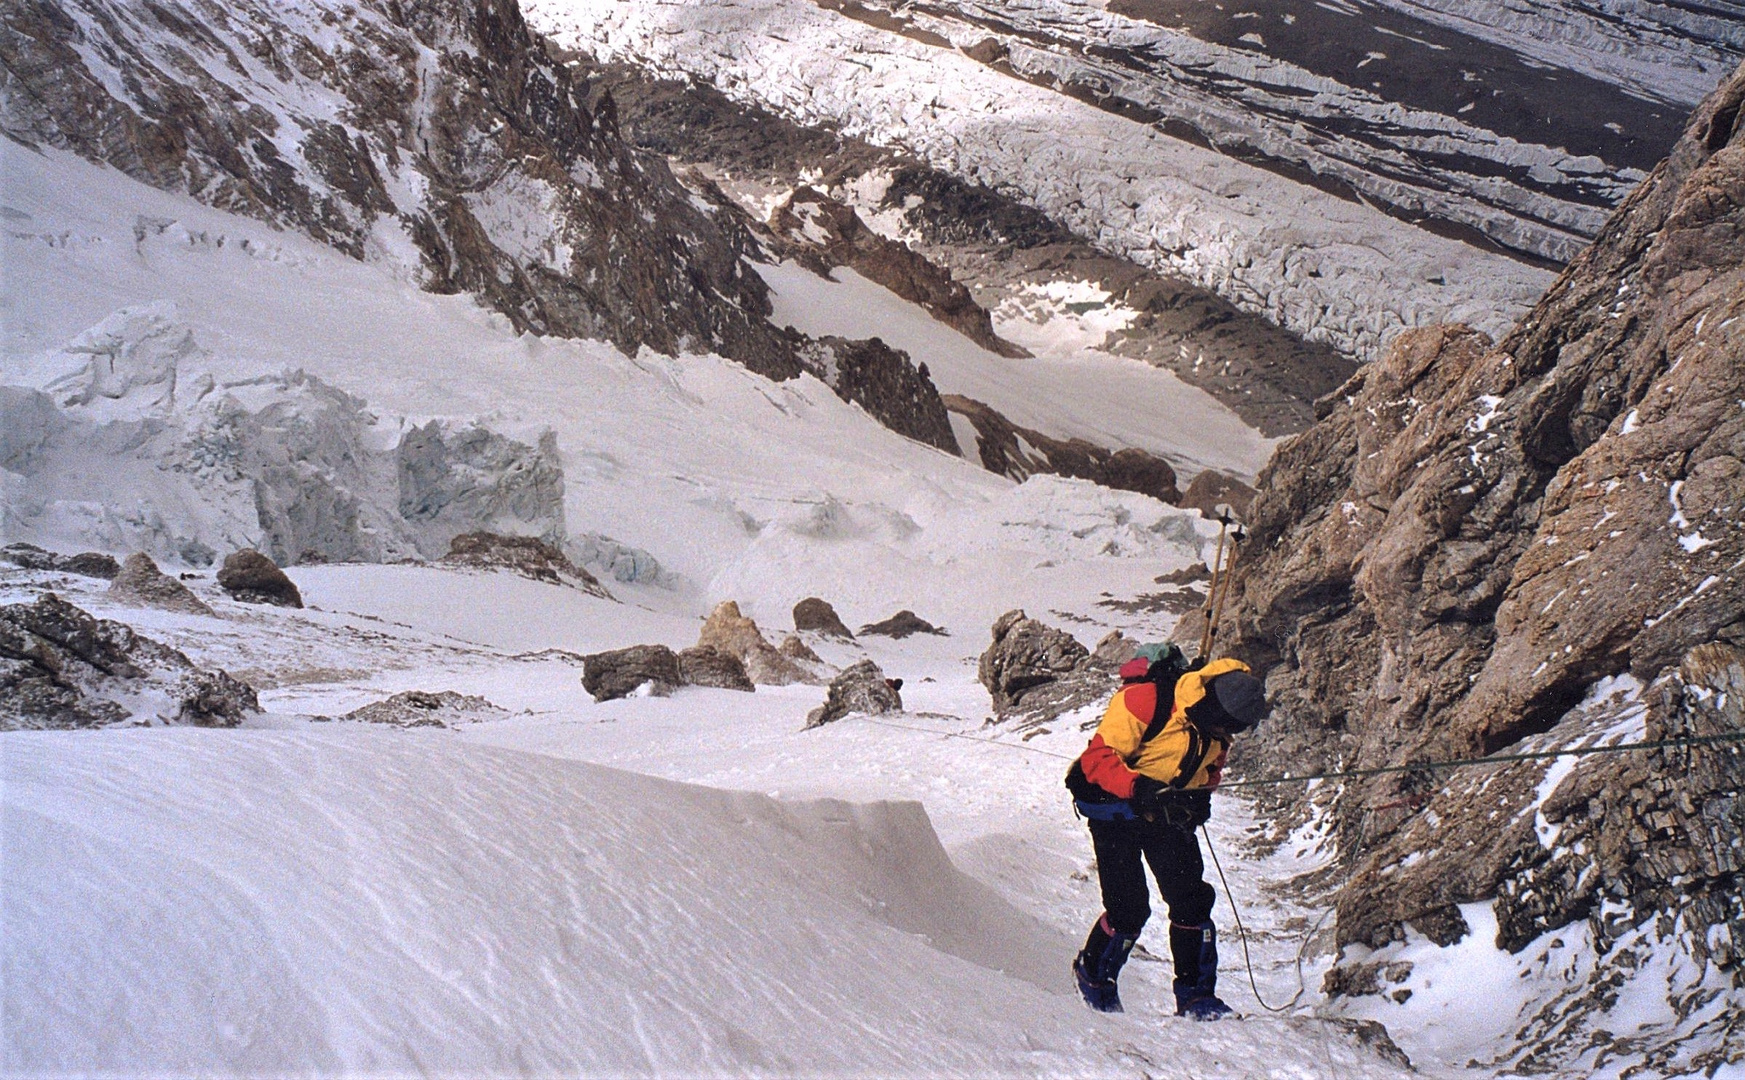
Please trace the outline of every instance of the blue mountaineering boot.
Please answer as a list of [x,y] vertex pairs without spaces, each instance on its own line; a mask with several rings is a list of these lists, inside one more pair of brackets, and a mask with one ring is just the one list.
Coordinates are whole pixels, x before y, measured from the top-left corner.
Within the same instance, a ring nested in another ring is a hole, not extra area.
[[1177,1014],[1201,1021],[1214,1021],[1231,1014],[1233,1010],[1216,996],[1217,958],[1215,927],[1208,921],[1197,925],[1170,924],[1171,950],[1176,972],[1173,986],[1177,1004]]
[[1076,957],[1072,966],[1081,993],[1089,1007],[1102,1012],[1122,1012],[1123,1008],[1118,995],[1116,979],[1138,938],[1138,934],[1116,934],[1104,914],[1092,928],[1084,948]]

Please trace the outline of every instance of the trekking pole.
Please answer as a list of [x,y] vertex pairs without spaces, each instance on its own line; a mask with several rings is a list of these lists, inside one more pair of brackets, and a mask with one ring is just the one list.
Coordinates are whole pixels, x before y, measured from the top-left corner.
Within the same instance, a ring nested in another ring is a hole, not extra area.
[[1209,654],[1212,634],[1212,615],[1215,598],[1220,584],[1220,575],[1224,558],[1224,552],[1227,529],[1232,520],[1227,504],[1222,504],[1219,509],[1220,532],[1218,540],[1218,546],[1213,565],[1213,575],[1209,587],[1203,612],[1206,622],[1202,635],[1198,656],[1205,659]]
[[1229,591],[1240,543],[1245,539],[1246,533],[1239,524],[1231,537],[1229,553],[1221,574],[1214,584],[1207,624],[1203,637],[1202,657],[1209,657]]

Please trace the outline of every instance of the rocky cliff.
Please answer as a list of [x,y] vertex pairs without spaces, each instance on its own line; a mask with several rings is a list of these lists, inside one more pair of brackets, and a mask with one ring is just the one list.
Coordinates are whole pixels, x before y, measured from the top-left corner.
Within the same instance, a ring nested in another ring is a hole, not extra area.
[[63,147],[161,188],[185,192],[217,207],[296,229],[355,256],[397,259],[426,289],[473,293],[524,331],[609,339],[623,349],[711,349],[776,378],[799,373],[791,348],[769,324],[764,283],[742,265],[735,238],[676,184],[662,162],[634,152],[620,136],[609,99],[591,110],[564,68],[544,58],[513,0],[290,6],[249,0],[219,6],[187,0],[144,5],[73,0],[7,5],[0,42],[0,130],[21,144]]
[[[1733,690],[1745,641],[1745,288],[1745,68],[1697,108],[1681,141],[1522,321],[1497,344],[1463,326],[1410,331],[1321,405],[1322,421],[1281,448],[1260,480],[1250,539],[1221,630],[1223,644],[1268,671],[1277,719],[1245,760],[1250,775],[1317,766],[1363,768],[1694,732],[1737,733],[1745,724]],[[1628,930],[1645,926],[1679,940],[1700,969],[1739,986],[1745,809],[1736,795],[1745,755],[1736,742],[1656,752],[1539,761],[1514,774],[1412,771],[1317,790],[1334,812],[1339,850],[1350,877],[1339,898],[1341,943],[1378,949],[1416,932],[1447,944],[1470,931],[1459,905],[1492,901],[1501,945],[1517,952],[1549,932],[1588,919],[1600,960],[1590,990],[1629,966],[1616,950]],[[1536,1044],[1553,1057],[1578,1041],[1573,1021]],[[1744,1022],[1736,1005],[1711,1030],[1738,1032]],[[1600,989],[1576,1013],[1611,1008]]]

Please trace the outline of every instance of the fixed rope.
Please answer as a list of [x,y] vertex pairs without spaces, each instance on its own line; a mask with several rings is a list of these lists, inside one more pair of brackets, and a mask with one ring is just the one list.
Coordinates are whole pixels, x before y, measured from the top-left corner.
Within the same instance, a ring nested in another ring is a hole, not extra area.
[[[1342,780],[1391,773],[1471,767],[1572,756],[1580,756],[1719,744],[1745,740],[1745,731],[1543,751],[1529,751],[1485,757],[1336,771],[1302,776],[1284,776],[1225,782],[1220,788],[1254,787],[1325,780]],[[1296,954],[1295,964],[1299,987],[1290,1000],[1280,1007],[1268,1004],[1259,990],[1252,963],[1247,934],[1236,898],[1228,883],[1208,830],[1202,823],[1200,830],[1230,907],[1240,943],[1248,981],[1256,1001],[1270,1013],[1286,1013],[1295,1007],[1307,991],[1303,965],[1307,948],[1333,908],[1328,908],[1305,936]],[[1077,760],[1072,756],[1024,744],[977,737],[958,732],[940,731],[866,717],[867,721],[877,725],[1021,750],[1065,760]]]
[[[1482,766],[1532,760],[1715,744],[1745,740],[1745,731],[1709,735],[1495,755],[1479,758],[1454,759],[1336,771],[1297,776],[1282,776],[1226,781],[1219,785],[1219,790],[1329,780],[1342,780],[1383,774]],[[1024,744],[974,736],[959,732],[943,731],[862,716],[866,722],[881,726],[1013,749],[1073,762],[1078,757]]]
[[1479,758],[1455,759],[1337,771],[1309,775],[1271,777],[1229,781],[1220,785],[1219,789],[1273,785],[1324,780],[1338,780],[1393,773],[1448,769],[1572,756],[1579,756],[1713,744],[1745,740],[1745,730],[1708,736],[1694,736],[1542,751],[1532,751],[1495,755]]

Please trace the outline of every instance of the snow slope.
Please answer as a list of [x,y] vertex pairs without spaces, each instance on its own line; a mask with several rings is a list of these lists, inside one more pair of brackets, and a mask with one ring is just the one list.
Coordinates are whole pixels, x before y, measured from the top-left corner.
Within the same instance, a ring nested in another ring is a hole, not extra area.
[[[1009,587],[1047,607],[1082,589],[1084,580],[1107,574],[1105,588],[1134,590],[1158,572],[1196,558],[1207,524],[1146,497],[1048,477],[1018,487],[965,461],[894,435],[810,376],[778,384],[714,356],[625,356],[604,343],[520,336],[466,298],[426,294],[380,265],[356,262],[306,240],[169,195],[59,153],[34,154],[0,142],[10,218],[4,243],[9,286],[0,382],[41,389],[66,374],[65,344],[121,307],[170,301],[201,349],[179,363],[182,386],[210,376],[219,387],[299,369],[365,401],[377,423],[365,434],[387,447],[429,420],[482,425],[531,447],[550,434],[563,469],[561,519],[571,538],[602,535],[650,557],[669,578],[689,582],[671,602],[696,611],[736,596],[756,618],[782,617],[801,597],[824,594],[859,625],[906,606],[962,632],[991,625]],[[8,489],[9,538],[65,547],[105,546],[105,536],[57,501],[90,504],[92,492],[21,494],[27,486],[14,478]],[[1256,441],[1236,427],[1233,446],[1177,439],[1171,445],[1246,472],[1257,463]],[[165,528],[218,549],[251,538],[231,530],[208,535],[206,518],[191,512]],[[202,497],[198,478],[158,471],[192,501]],[[943,587],[937,567],[961,562],[963,588]],[[1134,362],[1114,366],[1172,386],[1173,377]],[[1101,570],[1066,565],[1066,560],[1107,553]],[[140,218],[168,223],[134,236]],[[1229,412],[1204,399],[1217,425]],[[173,517],[167,501],[150,509]],[[173,544],[159,556],[179,561]]]
[[773,320],[816,336],[876,337],[926,363],[941,393],[964,395],[989,404],[1015,423],[1061,439],[1079,437],[1101,446],[1142,448],[1168,460],[1184,480],[1209,467],[1251,480],[1264,465],[1277,440],[1263,438],[1205,391],[1189,386],[1168,370],[1138,364],[1084,344],[1036,348],[1033,357],[1014,359],[994,354],[847,267],[835,268],[830,282],[792,263],[758,268],[772,290]]
[[1509,326],[1552,280],[1549,273],[1425,231],[1359,203],[1346,201],[1037,85],[1001,74],[954,49],[878,28],[807,0],[719,0],[709,3],[596,4],[590,0],[529,0],[529,22],[561,44],[660,71],[689,73],[801,123],[830,125],[878,144],[904,146],[945,172],[1013,192],[1106,249],[1213,289],[1238,306],[1366,360],[1399,328],[1441,321],[1468,322],[1496,335]]

